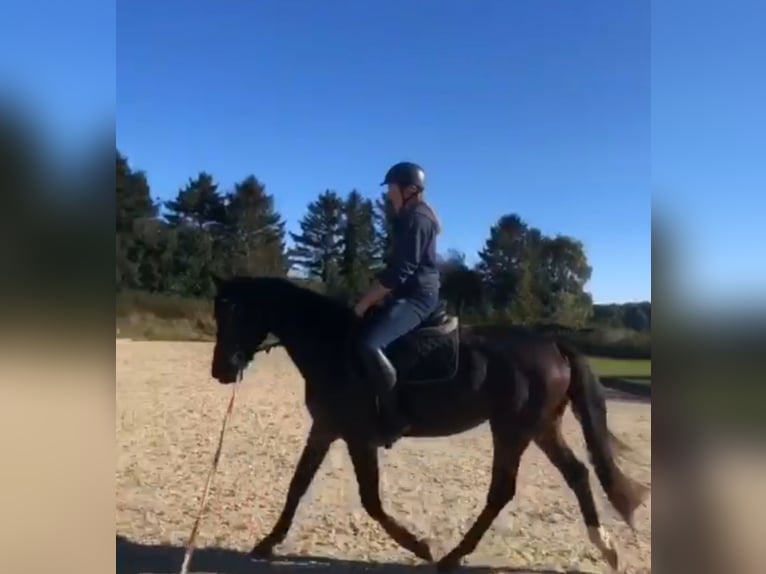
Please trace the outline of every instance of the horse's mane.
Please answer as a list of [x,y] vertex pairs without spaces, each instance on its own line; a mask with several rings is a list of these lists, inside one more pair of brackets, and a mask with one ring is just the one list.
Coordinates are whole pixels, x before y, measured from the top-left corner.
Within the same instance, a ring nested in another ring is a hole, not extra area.
[[290,279],[282,277],[263,277],[235,276],[225,282],[225,289],[244,300],[255,300],[268,306],[270,310],[278,312],[282,318],[293,317],[298,319],[304,316],[312,322],[321,323],[322,328],[335,331],[343,328],[343,333],[356,319],[353,309],[342,302],[331,297],[300,285]]

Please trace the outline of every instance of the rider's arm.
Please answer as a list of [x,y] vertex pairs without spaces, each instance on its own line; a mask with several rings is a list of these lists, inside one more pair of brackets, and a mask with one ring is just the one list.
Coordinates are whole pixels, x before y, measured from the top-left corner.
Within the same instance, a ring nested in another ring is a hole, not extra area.
[[390,289],[386,288],[379,281],[373,282],[373,284],[359,301],[358,306],[363,311],[376,304],[384,298],[390,291]]
[[402,285],[417,269],[420,263],[424,247],[433,235],[433,222],[426,217],[418,213],[412,213],[403,226],[400,232],[399,241],[394,242],[395,247],[392,259],[389,265],[378,278],[381,285],[389,290],[393,290]]
[[394,251],[388,267],[379,275],[378,279],[360,300],[357,306],[357,310],[362,312],[380,301],[390,292],[403,284],[418,268],[422,255],[423,248],[435,233],[433,222],[423,215],[414,213],[408,219],[400,229],[394,245]]

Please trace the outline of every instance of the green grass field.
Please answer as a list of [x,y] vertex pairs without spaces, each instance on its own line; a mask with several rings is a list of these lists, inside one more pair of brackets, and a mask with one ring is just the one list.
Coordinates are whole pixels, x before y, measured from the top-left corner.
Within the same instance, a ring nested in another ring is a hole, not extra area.
[[647,359],[615,359],[600,357],[589,357],[589,361],[596,372],[600,377],[619,377],[630,378],[634,377],[641,378],[651,378],[651,360]]

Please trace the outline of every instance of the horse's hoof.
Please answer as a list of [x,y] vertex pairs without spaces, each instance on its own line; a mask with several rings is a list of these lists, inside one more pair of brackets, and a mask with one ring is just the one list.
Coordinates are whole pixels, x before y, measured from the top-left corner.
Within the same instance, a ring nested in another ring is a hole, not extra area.
[[421,540],[416,543],[414,550],[415,555],[419,558],[429,563],[433,563],[434,559],[429,546],[427,542]]
[[436,563],[436,572],[451,572],[457,568],[460,564],[460,558],[453,558],[447,559],[443,558]]
[[261,542],[254,547],[251,551],[248,556],[250,559],[257,560],[262,560],[271,558],[273,555],[273,545],[267,543]]
[[436,566],[437,572],[449,572],[455,570],[460,564],[460,557],[448,555],[439,560]]
[[621,571],[621,561],[618,553],[615,548],[611,548],[604,553],[604,557],[613,572],[617,573]]

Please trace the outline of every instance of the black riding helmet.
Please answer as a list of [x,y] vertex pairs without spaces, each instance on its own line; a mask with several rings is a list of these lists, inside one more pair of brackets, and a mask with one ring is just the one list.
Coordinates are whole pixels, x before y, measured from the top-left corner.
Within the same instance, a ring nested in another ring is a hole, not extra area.
[[412,185],[416,186],[422,191],[425,187],[425,173],[422,167],[414,163],[408,162],[400,162],[391,167],[388,171],[381,185],[386,185],[390,183],[396,184],[403,188]]

